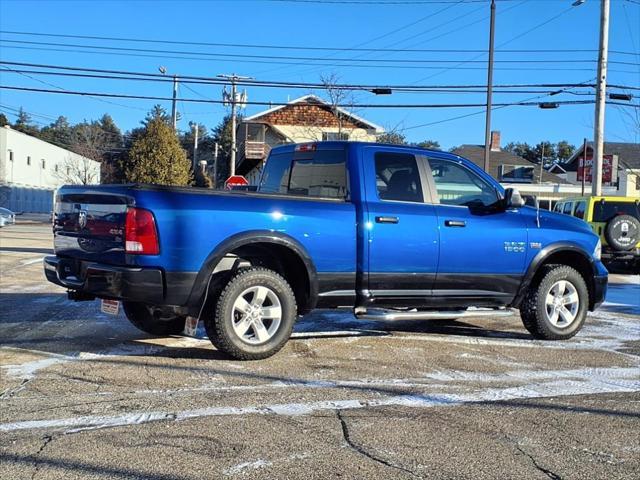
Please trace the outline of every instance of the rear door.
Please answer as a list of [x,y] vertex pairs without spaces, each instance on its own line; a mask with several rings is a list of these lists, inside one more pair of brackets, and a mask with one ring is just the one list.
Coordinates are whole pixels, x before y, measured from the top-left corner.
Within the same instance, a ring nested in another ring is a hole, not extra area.
[[428,162],[435,192],[434,199],[440,238],[438,271],[434,286],[434,296],[450,297],[495,299],[499,303],[514,296],[524,274],[528,235],[525,220],[518,209],[501,210],[491,207],[500,199],[494,185],[459,160],[440,158],[429,158]]
[[379,304],[421,305],[428,301],[436,274],[438,257],[438,233],[436,212],[433,205],[424,201],[430,196],[423,165],[411,150],[396,148],[364,147],[363,152],[364,183],[366,192],[365,237],[368,253],[365,257],[365,270],[368,274],[368,287],[370,296]]
[[103,187],[62,187],[57,194],[54,215],[54,243],[56,255],[81,260],[95,261],[110,264],[121,265],[125,263],[124,240],[126,214],[129,198],[123,192],[111,191]]

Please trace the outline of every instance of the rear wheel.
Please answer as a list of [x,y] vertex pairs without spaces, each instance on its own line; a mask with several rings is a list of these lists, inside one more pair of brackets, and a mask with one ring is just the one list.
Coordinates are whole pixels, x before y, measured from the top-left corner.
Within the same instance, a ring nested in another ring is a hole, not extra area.
[[585,321],[589,302],[588,290],[583,278],[577,270],[567,266],[553,266],[548,268],[539,283],[532,285],[520,309],[521,318],[526,329],[536,338],[549,340],[568,339],[575,335],[582,327]]
[[158,336],[175,335],[179,334],[183,331],[185,323],[185,316],[170,316],[154,315],[154,308],[138,302],[123,302],[123,308],[126,316],[134,326],[143,332]]
[[204,320],[206,331],[213,344],[220,350],[238,360],[253,360],[266,358],[273,355],[282,348],[289,338],[297,315],[295,296],[288,282],[276,272],[265,268],[251,268],[241,270],[229,281],[219,297],[215,315],[208,316]]

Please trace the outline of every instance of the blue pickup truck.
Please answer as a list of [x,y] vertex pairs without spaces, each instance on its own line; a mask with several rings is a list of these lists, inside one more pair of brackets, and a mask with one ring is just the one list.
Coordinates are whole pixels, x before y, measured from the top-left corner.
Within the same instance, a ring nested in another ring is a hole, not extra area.
[[49,281],[68,288],[71,300],[111,299],[121,301],[127,318],[142,331],[157,335],[180,334],[188,315],[202,320],[213,345],[236,359],[260,359],[274,354],[287,342],[297,317],[317,308],[350,308],[357,317],[388,319],[432,319],[505,314],[510,307],[519,309],[524,326],[537,339],[567,339],[579,332],[588,313],[604,301],[608,275],[600,260],[600,240],[582,220],[525,206],[517,190],[504,188],[471,162],[454,154],[411,147],[352,142],[322,142],[284,145],[271,150],[257,190],[240,192],[150,185],[63,186],[57,193],[54,220],[55,255],[44,258],[44,271]]

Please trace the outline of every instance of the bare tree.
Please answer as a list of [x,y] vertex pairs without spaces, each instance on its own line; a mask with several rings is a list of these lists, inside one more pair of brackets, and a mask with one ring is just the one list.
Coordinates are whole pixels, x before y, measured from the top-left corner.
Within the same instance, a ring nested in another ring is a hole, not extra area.
[[57,165],[57,168],[54,173],[55,177],[65,184],[82,184],[80,185],[95,184],[99,179],[100,169],[96,162],[86,157],[71,154],[66,156],[62,163]]
[[71,144],[71,150],[83,156],[101,162],[104,151],[104,147],[108,140],[106,133],[95,122],[87,123],[86,121],[75,126],[72,137]]
[[344,127],[346,117],[340,108],[341,105],[347,105],[350,111],[355,103],[352,91],[340,88],[339,83],[339,78],[337,74],[332,73],[327,75],[321,75],[320,77],[333,112],[337,119],[338,123],[338,133],[341,134]]

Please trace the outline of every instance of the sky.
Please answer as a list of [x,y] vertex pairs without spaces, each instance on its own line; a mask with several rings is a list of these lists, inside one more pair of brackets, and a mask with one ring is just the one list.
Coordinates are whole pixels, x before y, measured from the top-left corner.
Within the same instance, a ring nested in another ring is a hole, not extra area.
[[[381,85],[486,85],[490,2],[486,0],[336,0],[104,1],[38,1],[0,0],[0,60],[7,61],[156,73],[162,64],[170,75],[213,76],[230,72],[262,80],[320,82],[321,75],[337,77],[341,83]],[[581,6],[572,6],[573,0],[497,0],[494,84],[592,83],[596,76],[600,1],[588,0]],[[463,144],[483,144],[485,119],[483,108],[355,108],[355,113],[387,129],[403,133],[409,141],[436,140],[446,149]],[[63,114],[73,123],[97,118],[108,112],[124,131],[136,127],[155,102],[170,110],[170,101],[107,99],[56,94],[0,90],[0,109],[13,121],[15,109],[22,107],[44,125]],[[516,106],[493,109],[492,129],[501,131],[503,143],[567,140],[576,145],[593,136],[594,105],[563,105],[553,110]],[[640,87],[640,0],[611,0],[609,84]],[[171,83],[162,83],[18,74],[0,66],[0,85],[171,97]],[[485,93],[394,93],[390,96],[376,96],[367,91],[355,93],[351,102],[365,104],[435,104],[484,103]],[[334,48],[396,49],[400,52],[250,48],[37,36],[33,33],[199,42]],[[606,141],[640,141],[638,130],[629,119],[630,107],[607,106],[605,137]],[[179,102],[180,129],[186,130],[190,121],[216,126],[228,110],[222,105]],[[594,100],[591,88],[575,88],[559,95],[536,98],[555,90],[551,88],[536,94],[523,88],[521,93],[494,93],[494,104],[529,99],[536,101]],[[249,101],[283,102],[312,92],[322,96],[321,91],[248,87]],[[181,84],[178,98],[221,99],[221,86]],[[146,49],[150,51],[86,49],[90,46]],[[243,114],[253,115],[266,108],[249,104]],[[276,59],[272,56],[313,57],[325,60]],[[216,57],[212,55],[254,55],[268,58]],[[635,92],[632,104],[640,104],[640,90]],[[441,50],[413,52],[406,49]]]

